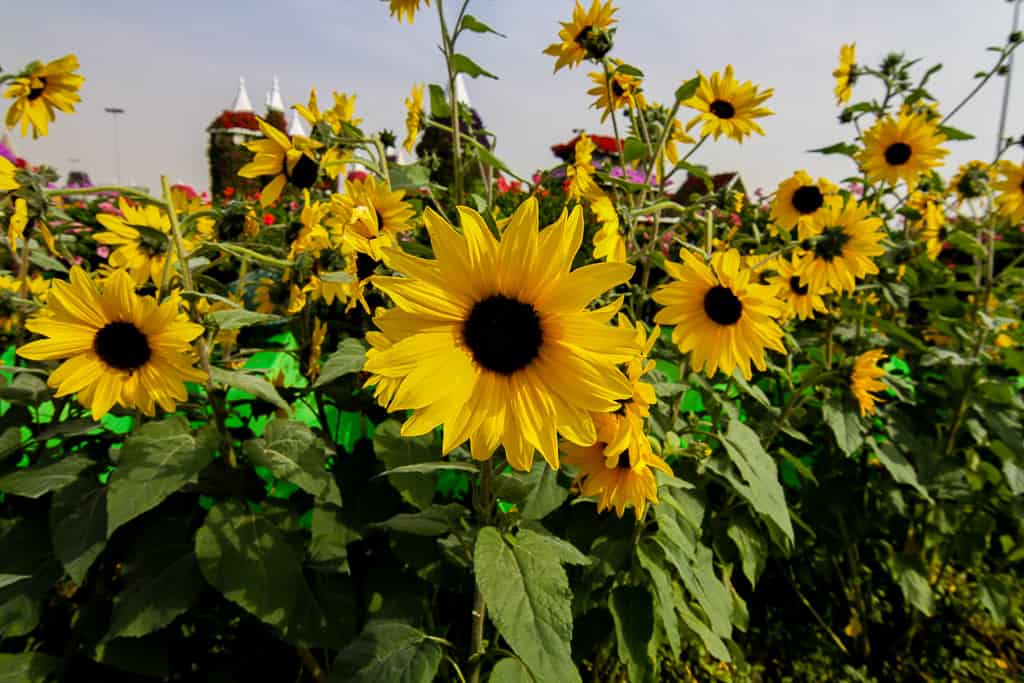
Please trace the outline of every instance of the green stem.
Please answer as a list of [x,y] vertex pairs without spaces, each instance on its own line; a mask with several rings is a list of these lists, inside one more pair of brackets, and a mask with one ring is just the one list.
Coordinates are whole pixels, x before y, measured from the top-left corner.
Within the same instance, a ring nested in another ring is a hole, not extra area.
[[[471,631],[469,683],[479,683],[481,674],[482,656],[484,651],[483,644],[486,610],[486,604],[478,583],[475,583],[474,600],[471,616]],[[478,463],[480,474],[480,482],[474,502],[482,526],[490,524],[493,518],[494,505],[493,486],[493,479],[494,473],[492,460],[488,459]]]
[[445,58],[447,73],[449,96],[449,102],[451,118],[454,185],[454,193],[453,198],[456,205],[463,205],[463,177],[460,126],[461,126],[458,103],[455,85],[456,72],[453,66],[454,50],[454,41],[449,32],[445,18],[442,0],[437,0],[437,7],[442,37],[442,50]]

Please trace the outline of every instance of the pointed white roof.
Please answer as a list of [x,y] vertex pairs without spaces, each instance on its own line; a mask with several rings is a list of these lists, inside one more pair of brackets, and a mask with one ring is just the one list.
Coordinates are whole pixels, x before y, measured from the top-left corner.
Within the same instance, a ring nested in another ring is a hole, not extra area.
[[307,133],[304,127],[300,116],[297,111],[292,111],[291,118],[287,130],[287,135],[292,136],[298,135],[306,137]]
[[245,78],[240,76],[238,89],[231,111],[240,112],[254,112],[253,107],[247,92],[245,85]]
[[275,75],[272,82],[272,88],[267,94],[265,101],[266,108],[271,111],[285,112],[285,108],[280,90],[278,77]]
[[471,104],[463,75],[462,73],[457,73],[455,79],[455,92],[457,101],[469,109]]

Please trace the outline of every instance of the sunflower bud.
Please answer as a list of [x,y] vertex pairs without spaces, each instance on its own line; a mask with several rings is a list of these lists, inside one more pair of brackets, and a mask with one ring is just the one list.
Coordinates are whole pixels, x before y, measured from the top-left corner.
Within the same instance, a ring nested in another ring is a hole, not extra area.
[[583,33],[578,40],[579,44],[585,49],[587,58],[595,62],[599,62],[610,52],[614,44],[613,39],[615,28],[606,28],[589,27]]
[[396,143],[396,137],[394,132],[388,129],[385,129],[380,132],[379,136],[381,141],[385,148],[390,147],[394,147]]

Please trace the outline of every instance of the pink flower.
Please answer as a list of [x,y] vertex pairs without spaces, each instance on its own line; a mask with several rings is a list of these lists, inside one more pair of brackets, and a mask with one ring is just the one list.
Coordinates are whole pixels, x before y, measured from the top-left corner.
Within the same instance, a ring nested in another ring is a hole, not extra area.
[[98,256],[105,259],[109,257],[110,251],[109,247],[105,245],[102,245],[97,248],[96,252]]

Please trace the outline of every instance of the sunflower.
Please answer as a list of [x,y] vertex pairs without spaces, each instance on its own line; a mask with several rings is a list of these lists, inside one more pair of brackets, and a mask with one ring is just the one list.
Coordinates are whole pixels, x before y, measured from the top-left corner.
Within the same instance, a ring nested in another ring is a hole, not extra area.
[[[596,85],[587,92],[598,99],[590,107],[601,110],[601,122],[603,123],[613,111],[629,107],[634,110],[639,109],[645,109],[647,105],[641,87],[642,79],[637,76],[615,69],[606,80],[605,71],[592,72],[587,75]],[[622,60],[610,60],[617,67],[622,64]]]
[[17,190],[20,186],[15,178],[15,174],[18,170],[16,166],[10,162],[7,158],[0,156],[0,192]]
[[328,214],[329,206],[323,202],[311,202],[309,190],[304,190],[304,203],[300,218],[300,227],[298,233],[292,242],[288,256],[288,260],[295,260],[298,255],[308,252],[316,256],[323,250],[331,247],[330,237],[322,222]]
[[877,366],[886,356],[881,349],[874,349],[859,355],[855,360],[851,375],[850,388],[858,402],[862,418],[875,412],[875,403],[880,399],[870,392],[887,390],[887,385],[879,379],[885,376],[885,370]]
[[553,43],[544,50],[544,54],[556,57],[555,72],[564,67],[574,68],[586,58],[600,60],[611,47],[611,33],[608,29],[618,21],[612,17],[617,10],[612,4],[611,0],[602,3],[601,0],[593,0],[589,10],[585,10],[578,0],[576,0],[571,22],[561,22],[562,28],[558,34],[560,42]]
[[695,142],[693,138],[687,134],[681,122],[677,119],[671,119],[669,135],[666,140],[664,150],[664,159],[673,167],[679,163],[680,158],[676,144],[691,144]]
[[992,165],[978,160],[972,160],[960,167],[957,174],[950,183],[951,190],[955,191],[960,200],[974,200],[985,196],[987,188],[995,179]]
[[563,213],[554,224],[538,232],[538,204],[533,196],[517,208],[500,240],[494,237],[479,213],[459,206],[462,235],[431,209],[423,215],[437,259],[427,261],[390,248],[388,265],[408,278],[375,276],[372,283],[392,298],[398,307],[378,315],[374,320],[391,345],[368,358],[364,369],[376,376],[402,380],[386,406],[390,411],[412,409],[413,414],[402,427],[403,436],[422,434],[444,424],[443,453],[447,453],[469,438],[474,459],[488,459],[500,443],[510,465],[519,470],[530,471],[536,448],[552,468],[558,469],[557,433],[576,444],[591,444],[597,438],[590,412],[611,412],[632,393],[629,382],[615,364],[630,361],[637,353],[632,331],[606,325],[618,306],[589,311],[584,307],[597,295],[628,280],[635,268],[623,263],[600,263],[569,271],[583,238],[582,208]]
[[20,122],[22,136],[26,135],[31,123],[33,138],[48,135],[48,122],[55,120],[54,109],[69,113],[73,113],[75,104],[80,101],[78,92],[85,78],[73,72],[80,68],[77,58],[73,53],[45,65],[38,62],[31,63],[21,75],[10,81],[5,97],[14,100],[7,112],[5,122],[6,128],[12,128]]
[[[629,450],[634,460],[648,447],[644,429],[644,420],[650,415],[650,406],[658,401],[653,385],[641,379],[656,367],[655,362],[648,357],[660,334],[660,327],[656,326],[649,335],[643,325],[638,323],[635,328],[621,312],[618,316],[618,327],[632,331],[640,352],[627,365],[627,374],[632,390],[631,398],[619,401],[619,409],[614,413],[624,419],[618,421],[615,430],[608,430],[599,440],[605,443],[605,456],[617,458],[624,450]],[[598,419],[600,414],[595,414],[593,418]]]
[[256,154],[255,158],[240,169],[237,175],[247,178],[258,178],[264,176],[274,176],[263,189],[260,196],[261,205],[265,207],[276,201],[287,183],[291,182],[297,188],[306,189],[315,185],[319,171],[319,165],[312,152],[321,147],[322,143],[297,135],[291,138],[273,126],[261,119],[257,119],[260,128],[266,138],[247,143],[245,147]]
[[[407,19],[410,24],[414,23],[415,14],[419,11],[419,7],[421,0],[389,0],[390,16],[396,17],[399,22],[403,22],[403,17]],[[422,0],[427,8],[430,6],[430,0]]]
[[1024,166],[1007,161],[999,163],[998,171],[1002,177],[992,186],[1001,193],[996,197],[999,212],[1014,223],[1024,220]]
[[574,147],[573,163],[566,167],[566,175],[569,180],[568,195],[570,199],[580,199],[586,195],[600,191],[593,178],[594,168],[592,161],[592,154],[596,147],[591,138],[585,134],[581,134]]
[[403,143],[405,150],[411,153],[420,130],[420,126],[423,110],[424,84],[413,86],[409,97],[405,99],[405,104],[407,109],[406,122],[407,135]]
[[24,233],[28,223],[28,219],[27,204],[25,199],[18,197],[14,203],[14,210],[8,221],[8,244],[12,253],[17,257],[17,241],[24,238]]
[[945,226],[946,218],[943,206],[942,197],[919,191],[914,191],[910,195],[906,203],[907,208],[912,210],[920,216],[914,223],[918,238],[925,242],[928,258],[933,261],[937,259],[943,248],[947,234]]
[[852,93],[852,88],[857,78],[855,58],[855,43],[841,45],[839,56],[840,61],[837,69],[833,71],[833,77],[837,80],[834,91],[837,99],[837,104],[843,104],[850,100]]
[[942,164],[948,150],[940,147],[945,137],[925,115],[904,112],[896,118],[891,115],[877,121],[863,136],[864,148],[856,156],[869,181],[882,181],[894,185],[902,179],[909,185],[913,185],[921,174]]
[[661,286],[652,297],[665,307],[654,316],[657,323],[675,325],[672,338],[682,352],[692,352],[692,365],[698,369],[703,367],[709,378],[719,369],[728,374],[738,367],[749,380],[751,376],[750,364],[752,360],[759,370],[765,370],[765,348],[787,353],[781,341],[783,333],[776,320],[784,314],[784,305],[773,296],[774,287],[751,283],[752,271],[742,267],[739,253],[734,249],[713,254],[710,267],[691,253],[681,252],[684,264],[665,261],[666,272],[678,281]]
[[370,309],[364,295],[365,281],[356,278],[355,259],[353,255],[351,268],[344,271],[329,272],[311,276],[310,280],[302,289],[303,294],[309,294],[312,300],[323,298],[327,305],[332,305],[335,300],[345,304],[345,312],[352,310],[357,303],[369,314]]
[[732,65],[727,65],[724,76],[715,71],[709,80],[699,71],[700,84],[694,96],[682,103],[701,112],[687,123],[687,132],[699,122],[704,122],[700,132],[702,136],[712,135],[716,140],[723,134],[742,143],[744,137],[755,132],[763,135],[764,131],[754,119],[773,114],[772,110],[759,106],[773,94],[773,88],[758,92],[758,88],[750,81],[740,83],[734,78]]
[[625,262],[627,257],[625,238],[620,229],[620,223],[617,211],[612,201],[603,193],[589,203],[590,208],[602,226],[593,236],[593,258],[617,262]]
[[776,286],[776,295],[787,304],[787,311],[784,321],[797,316],[800,320],[814,319],[816,311],[820,313],[829,312],[822,297],[831,291],[827,288],[812,290],[808,284],[801,282],[799,266],[800,256],[795,255],[788,261],[780,257],[774,264],[777,274],[769,279],[769,284]]
[[322,346],[328,330],[326,323],[321,322],[318,318],[314,318],[314,328],[312,332],[308,363],[307,376],[314,381],[320,372],[319,363],[322,353]]
[[819,178],[816,183],[805,170],[798,170],[794,175],[779,184],[771,210],[771,215],[776,227],[788,232],[802,223],[813,221],[814,216],[825,208],[825,198],[837,192],[837,187],[825,178]]
[[177,259],[171,243],[169,216],[155,205],[132,206],[124,197],[119,197],[118,204],[122,215],[98,214],[97,219],[108,230],[94,235],[94,239],[101,244],[116,246],[109,258],[110,265],[115,269],[126,268],[138,287],[151,279],[155,285],[160,286],[167,260],[171,260],[170,268]]
[[354,117],[355,95],[350,96],[344,93],[333,92],[334,106],[330,109],[320,111],[316,89],[312,87],[307,106],[298,104],[291,107],[297,112],[313,127],[322,122],[327,124],[335,135],[339,134],[343,123],[348,123],[357,127],[363,119]]
[[363,180],[345,180],[345,193],[332,195],[330,205],[331,217],[326,221],[332,229],[332,238],[335,244],[347,244],[357,252],[366,254],[379,262],[382,258],[381,248],[395,245],[395,237],[400,233],[412,229],[411,219],[415,211],[410,204],[404,201],[405,190],[392,191],[387,183],[378,184],[374,176],[368,176]]
[[48,385],[57,389],[56,397],[77,393],[80,404],[90,409],[94,419],[99,420],[116,404],[153,416],[155,404],[168,412],[175,411],[175,402],[187,400],[186,381],[204,382],[207,374],[193,367],[195,358],[190,342],[203,333],[203,327],[185,320],[179,309],[180,299],[171,296],[159,305],[154,297],[135,295],[132,277],[120,270],[106,280],[101,291],[82,269],[73,267],[69,282],[54,281],[45,311],[26,322],[26,329],[50,338],[28,343],[17,350],[18,355],[31,360],[68,359],[49,376]]
[[272,314],[288,309],[292,302],[292,292],[287,273],[284,277],[277,279],[266,277],[259,278],[253,294],[254,301],[257,313]]
[[611,414],[599,414],[594,417],[597,433],[597,440],[593,445],[583,446],[570,443],[563,444],[565,463],[579,469],[576,479],[582,496],[597,497],[598,512],[614,508],[618,517],[623,517],[627,506],[632,506],[637,520],[643,520],[648,503],[658,504],[657,485],[653,470],[657,469],[671,475],[672,471],[662,459],[653,454],[646,439],[641,443],[636,442],[633,450],[618,450],[609,455],[606,439],[613,438],[621,429],[622,416]]
[[820,291],[827,287],[838,293],[845,291],[854,292],[857,278],[880,272],[871,258],[882,254],[885,250],[881,243],[884,236],[881,219],[870,215],[868,208],[852,199],[844,203],[843,198],[837,195],[827,198],[825,210],[815,217],[813,222],[802,227],[801,240],[810,240],[810,248],[803,255],[798,266],[802,283],[814,291]]

